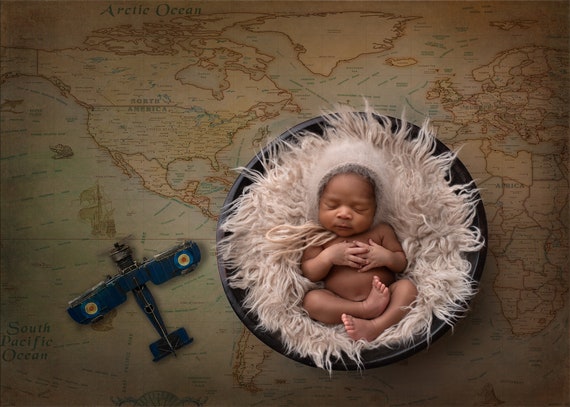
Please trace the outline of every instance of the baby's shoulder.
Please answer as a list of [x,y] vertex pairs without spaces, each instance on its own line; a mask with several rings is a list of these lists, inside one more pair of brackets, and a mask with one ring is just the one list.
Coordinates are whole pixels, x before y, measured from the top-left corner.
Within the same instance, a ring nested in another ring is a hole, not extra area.
[[392,233],[394,229],[393,228],[390,224],[383,222],[381,222],[379,223],[373,227],[372,231],[375,232],[384,234],[385,233]]
[[389,223],[380,222],[372,228],[370,232],[372,239],[376,241],[381,242],[386,238],[391,239],[395,234],[393,227]]

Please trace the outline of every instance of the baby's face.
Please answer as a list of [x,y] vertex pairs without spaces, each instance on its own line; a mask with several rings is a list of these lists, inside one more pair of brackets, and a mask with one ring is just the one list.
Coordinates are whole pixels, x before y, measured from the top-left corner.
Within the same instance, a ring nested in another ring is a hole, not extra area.
[[347,237],[359,234],[369,230],[373,223],[376,209],[376,203],[374,190],[372,186],[366,179],[359,175],[352,173],[335,175],[325,187],[321,196],[319,203],[319,221],[323,227],[341,237]]

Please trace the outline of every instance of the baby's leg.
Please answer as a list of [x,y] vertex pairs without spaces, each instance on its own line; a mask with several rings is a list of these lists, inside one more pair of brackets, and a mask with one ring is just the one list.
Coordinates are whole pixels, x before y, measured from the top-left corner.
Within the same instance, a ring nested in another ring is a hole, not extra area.
[[355,315],[348,313],[342,314],[342,319],[346,330],[350,337],[355,340],[363,339],[368,341],[372,341],[378,337],[384,330],[394,325],[404,318],[409,311],[407,307],[414,301],[417,295],[417,290],[414,284],[409,280],[399,280],[389,287],[391,294],[390,302],[383,314],[371,320],[363,319]]
[[308,312],[311,318],[327,324],[335,324],[342,323],[341,317],[343,313],[348,313],[357,317],[365,319],[373,318],[381,314],[386,308],[390,300],[390,291],[375,275],[370,293],[366,300],[362,301],[354,301],[343,298],[326,289],[319,289],[310,291],[306,294],[303,302],[303,306]]

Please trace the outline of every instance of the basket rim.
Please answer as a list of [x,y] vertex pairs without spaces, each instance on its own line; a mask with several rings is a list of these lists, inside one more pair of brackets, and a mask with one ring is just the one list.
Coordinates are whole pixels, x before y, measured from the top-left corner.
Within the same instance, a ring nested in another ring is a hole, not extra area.
[[[332,370],[358,370],[362,368],[373,368],[387,365],[407,358],[419,352],[441,337],[452,327],[434,315],[430,330],[429,337],[422,337],[410,344],[400,346],[393,348],[382,347],[368,350],[363,350],[361,354],[362,364],[358,365],[355,361],[345,358],[337,360],[332,363]],[[253,313],[248,312],[243,308],[242,303],[245,294],[243,290],[230,287],[227,279],[232,270],[226,270],[218,253],[217,265],[224,292],[234,312],[245,326],[260,340],[272,349],[293,360],[309,366],[316,367],[311,359],[287,351],[277,334],[271,334],[259,328],[257,319]],[[286,131],[271,142],[259,153],[252,158],[244,168],[260,172],[265,171],[260,161],[279,145],[279,141],[288,141],[306,132],[322,135],[324,130],[327,116],[321,115],[300,123]],[[486,244],[477,252],[467,253],[466,258],[471,264],[471,275],[475,285],[481,281],[487,253],[488,231],[486,215],[483,202],[478,194],[472,226],[479,228]],[[236,198],[243,194],[244,188],[253,182],[242,173],[235,180],[226,197],[221,210],[216,231],[216,246],[227,235],[220,227],[230,213],[227,209]],[[469,184],[470,189],[477,188],[471,175],[464,164],[457,157],[452,164],[450,173],[452,177],[449,181],[450,185],[461,184]],[[446,145],[436,138],[436,147],[432,154],[437,156],[451,150]],[[388,116],[381,116],[390,120],[393,129],[401,128],[403,120]],[[415,138],[421,129],[416,125],[408,123],[410,138]],[[456,314],[454,320],[460,319],[466,312]]]

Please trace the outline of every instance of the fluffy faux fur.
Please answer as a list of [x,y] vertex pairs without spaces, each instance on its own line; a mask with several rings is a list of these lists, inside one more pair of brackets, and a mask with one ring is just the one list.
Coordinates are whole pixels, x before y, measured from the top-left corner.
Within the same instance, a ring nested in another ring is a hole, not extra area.
[[[475,291],[470,272],[472,267],[463,254],[480,250],[484,243],[480,231],[472,226],[475,211],[477,193],[472,185],[450,186],[445,179],[455,158],[454,152],[434,157],[435,137],[426,120],[416,139],[407,139],[407,127],[405,123],[393,134],[389,120],[368,110],[364,115],[342,108],[338,113],[327,116],[328,125],[323,136],[309,133],[300,134],[292,143],[280,141],[265,160],[263,173],[245,171],[254,182],[227,210],[229,214],[220,226],[228,235],[218,243],[219,256],[227,268],[237,270],[229,278],[231,286],[247,290],[244,307],[256,314],[263,329],[278,336],[289,351],[312,359],[317,366],[329,370],[336,360],[347,357],[361,364],[361,350],[412,342],[419,337],[428,337],[433,315],[452,325],[458,313],[464,311]],[[321,244],[330,237],[315,222],[318,183],[336,165],[355,160],[373,169],[380,178],[379,216],[394,227],[408,258],[408,267],[403,274],[417,285],[419,293],[408,314],[400,323],[384,332],[372,342],[354,341],[346,334],[343,325],[330,326],[311,320],[301,305],[305,293],[317,286],[302,276],[299,265],[303,250],[310,244]]]

